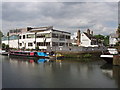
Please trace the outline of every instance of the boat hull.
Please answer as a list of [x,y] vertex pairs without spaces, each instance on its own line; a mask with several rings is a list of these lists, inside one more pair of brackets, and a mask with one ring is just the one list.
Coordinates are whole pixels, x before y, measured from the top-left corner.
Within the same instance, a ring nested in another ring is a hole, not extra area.
[[101,58],[107,62],[107,63],[111,63],[112,65],[113,61],[113,58],[103,57]]
[[111,63],[112,65],[113,61],[113,55],[101,55],[100,57],[108,63]]
[[15,54],[10,54],[10,56],[19,56],[31,58],[48,58],[50,57],[40,56],[35,55],[33,56],[29,55],[25,55]]

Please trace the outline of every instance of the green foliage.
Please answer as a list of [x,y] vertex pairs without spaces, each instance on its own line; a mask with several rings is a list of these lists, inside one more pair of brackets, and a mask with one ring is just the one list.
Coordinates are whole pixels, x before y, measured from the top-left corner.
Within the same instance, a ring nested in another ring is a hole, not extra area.
[[109,45],[109,36],[106,36],[104,39],[104,44],[105,46]]
[[0,29],[0,46],[1,44],[1,39],[3,36],[3,34]]
[[6,45],[6,51],[10,50],[9,49],[9,45]]
[[38,51],[39,49],[39,47],[34,48]]
[[26,48],[26,51],[30,51],[29,47],[27,50]]
[[95,38],[99,39],[104,40],[105,36],[104,36],[100,34],[98,35],[94,35]]
[[117,31],[118,32],[118,36],[120,39],[120,25],[119,23]]
[[116,43],[115,46],[120,46],[120,41]]
[[89,58],[93,55],[89,54],[86,54],[82,57],[87,58]]
[[2,47],[3,51],[6,47],[6,46],[3,42]]

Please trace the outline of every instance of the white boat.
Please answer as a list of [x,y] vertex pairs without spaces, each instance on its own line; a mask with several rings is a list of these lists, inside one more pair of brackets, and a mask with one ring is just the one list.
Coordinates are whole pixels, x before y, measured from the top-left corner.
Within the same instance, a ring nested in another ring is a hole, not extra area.
[[7,54],[9,53],[4,50],[0,50],[0,54],[3,55],[9,55]]
[[108,48],[107,51],[103,52],[102,56],[101,54],[100,57],[100,58],[104,59],[107,63],[113,63],[113,59],[114,55],[118,55],[118,50],[115,48]]

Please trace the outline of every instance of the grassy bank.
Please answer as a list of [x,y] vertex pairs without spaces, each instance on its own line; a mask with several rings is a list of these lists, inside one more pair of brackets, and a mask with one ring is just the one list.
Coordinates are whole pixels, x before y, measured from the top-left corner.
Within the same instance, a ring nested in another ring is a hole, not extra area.
[[63,59],[68,60],[74,60],[85,61],[85,62],[89,61],[100,60],[100,58],[101,52],[97,52],[93,53],[94,52],[90,53],[72,53],[68,52],[70,53],[66,52],[68,53],[61,53],[63,54],[65,58]]

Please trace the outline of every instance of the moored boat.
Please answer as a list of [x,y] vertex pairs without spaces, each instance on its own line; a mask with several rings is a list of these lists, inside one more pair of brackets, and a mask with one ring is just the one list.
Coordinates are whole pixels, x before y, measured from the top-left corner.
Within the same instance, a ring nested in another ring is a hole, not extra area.
[[10,55],[19,56],[32,57],[46,58],[48,58],[48,54],[46,52],[42,51],[10,51],[9,55],[12,56]]
[[50,55],[49,54],[49,58],[52,59],[61,59],[65,56],[59,53],[56,54]]
[[0,50],[0,54],[3,55],[7,56],[8,54],[9,56],[9,52],[7,52],[4,50]]
[[108,48],[107,51],[103,52],[102,56],[101,54],[100,57],[101,58],[107,62],[108,63],[113,63],[113,57],[116,55],[118,55],[118,53],[117,49],[113,48]]

